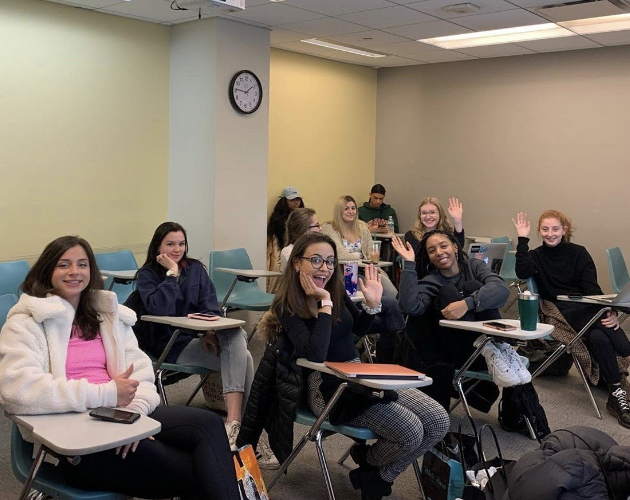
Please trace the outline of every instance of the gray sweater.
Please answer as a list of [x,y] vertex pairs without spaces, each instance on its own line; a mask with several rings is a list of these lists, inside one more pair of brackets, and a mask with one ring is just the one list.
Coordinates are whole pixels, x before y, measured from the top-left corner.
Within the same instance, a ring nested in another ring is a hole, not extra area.
[[464,282],[474,279],[482,283],[482,287],[464,299],[468,306],[468,310],[481,311],[498,308],[504,305],[509,296],[509,289],[502,278],[490,270],[488,266],[480,260],[474,259],[462,263],[466,268],[455,277],[444,277],[436,270],[432,271],[418,282],[416,270],[416,263],[412,261],[405,261],[401,277],[399,291],[399,305],[402,312],[409,315],[418,316],[424,314],[433,303],[440,289],[444,284],[451,283],[461,292]]

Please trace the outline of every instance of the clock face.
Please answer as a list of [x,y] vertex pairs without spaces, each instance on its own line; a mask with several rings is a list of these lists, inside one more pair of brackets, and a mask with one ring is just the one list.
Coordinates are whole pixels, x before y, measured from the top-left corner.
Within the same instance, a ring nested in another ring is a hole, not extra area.
[[234,108],[241,113],[250,114],[256,111],[261,104],[263,92],[261,83],[254,73],[244,70],[235,74],[231,81],[229,89],[230,100]]

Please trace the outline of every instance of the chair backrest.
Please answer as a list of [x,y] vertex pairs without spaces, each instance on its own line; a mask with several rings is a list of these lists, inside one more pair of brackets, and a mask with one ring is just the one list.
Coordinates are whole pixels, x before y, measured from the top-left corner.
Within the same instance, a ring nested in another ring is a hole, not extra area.
[[[253,269],[250,259],[245,248],[237,248],[235,249],[220,251],[213,251],[210,253],[209,266],[209,275],[216,288],[218,301],[222,301],[234,279],[234,275],[222,272],[217,272],[214,270],[218,267],[241,269]],[[258,288],[256,283],[237,282],[233,293],[237,292],[252,286]]]
[[18,301],[18,297],[14,294],[7,294],[3,295],[0,295],[0,329],[2,328],[6,320],[7,315],[9,311]]
[[[123,270],[135,270],[139,268],[133,254],[129,249],[124,250],[95,254],[95,260],[100,270],[122,271]],[[124,303],[134,289],[134,284],[127,284],[115,283],[112,289],[117,295],[119,303]],[[113,278],[109,277],[103,284],[105,289],[109,289],[111,285]]]
[[507,281],[518,281],[515,270],[516,260],[516,256],[515,252],[509,251],[506,252],[500,274],[503,279]]
[[509,246],[507,246],[508,251],[513,249],[512,243],[509,237],[507,236],[502,236],[498,237],[492,237],[491,239],[491,243],[505,243]]
[[527,288],[533,293],[538,294],[539,292],[536,281],[535,280],[533,277],[531,277],[527,279]]
[[613,289],[615,293],[619,293],[628,282],[630,278],[626,264],[622,253],[620,247],[614,247],[606,250],[606,254],[608,263],[611,283]]
[[5,294],[12,294],[19,295],[19,287],[23,282],[30,268],[30,266],[26,260],[16,260],[18,261],[0,262],[0,295]]

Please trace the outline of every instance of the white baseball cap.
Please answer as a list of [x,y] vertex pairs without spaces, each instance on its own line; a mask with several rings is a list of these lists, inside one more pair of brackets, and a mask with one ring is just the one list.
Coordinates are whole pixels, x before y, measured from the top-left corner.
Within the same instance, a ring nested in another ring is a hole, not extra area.
[[292,200],[296,198],[301,198],[301,196],[296,188],[292,187],[285,187],[282,192],[282,193],[279,198],[285,198],[289,200]]

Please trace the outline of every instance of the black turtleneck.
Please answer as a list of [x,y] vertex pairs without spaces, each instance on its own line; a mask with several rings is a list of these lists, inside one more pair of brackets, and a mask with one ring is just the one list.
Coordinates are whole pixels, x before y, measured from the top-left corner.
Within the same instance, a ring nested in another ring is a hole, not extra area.
[[603,293],[597,282],[597,272],[592,258],[584,247],[564,240],[555,247],[550,247],[543,243],[540,247],[530,251],[528,246],[529,238],[519,237],[516,254],[516,274],[520,279],[534,278],[538,286],[540,295],[543,299],[555,301],[558,295],[565,295],[571,292],[577,292],[583,295],[597,295]]

